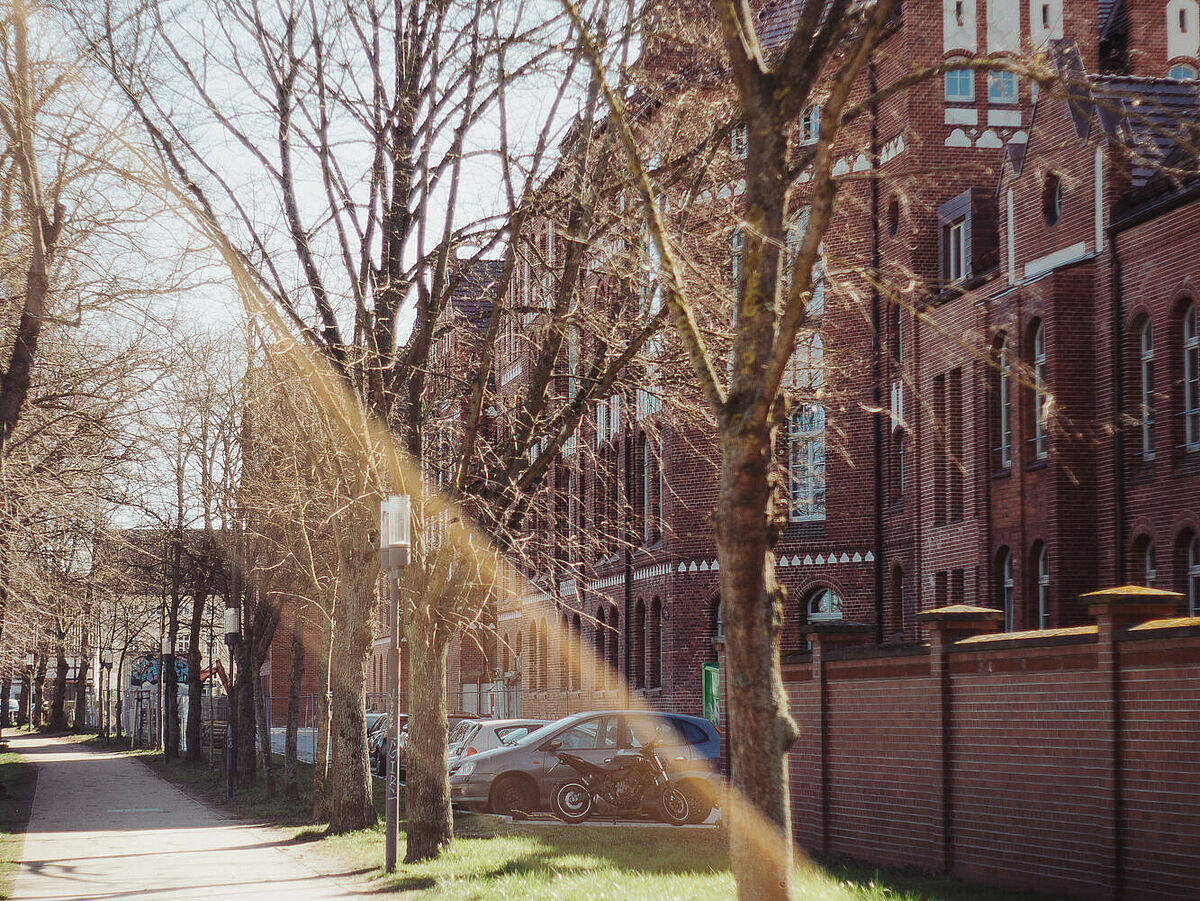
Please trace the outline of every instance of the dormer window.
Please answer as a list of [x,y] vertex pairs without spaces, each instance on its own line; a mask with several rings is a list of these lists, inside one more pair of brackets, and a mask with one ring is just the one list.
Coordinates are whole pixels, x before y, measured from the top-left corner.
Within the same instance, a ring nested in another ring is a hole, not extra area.
[[939,207],[939,277],[943,288],[961,284],[982,276],[996,268],[999,255],[995,195],[985,187],[967,190]]

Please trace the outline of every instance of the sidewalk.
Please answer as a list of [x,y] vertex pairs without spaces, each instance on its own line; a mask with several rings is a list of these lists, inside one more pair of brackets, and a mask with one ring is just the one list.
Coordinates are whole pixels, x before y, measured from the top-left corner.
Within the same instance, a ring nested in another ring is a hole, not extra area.
[[10,747],[38,766],[39,777],[21,865],[14,886],[13,901],[72,899],[80,901],[152,897],[158,899],[271,899],[336,899],[360,897],[354,883],[363,874],[346,872],[323,876],[304,863],[300,847],[285,847],[274,830],[235,822],[184,794],[134,759],[43,736],[9,733]]

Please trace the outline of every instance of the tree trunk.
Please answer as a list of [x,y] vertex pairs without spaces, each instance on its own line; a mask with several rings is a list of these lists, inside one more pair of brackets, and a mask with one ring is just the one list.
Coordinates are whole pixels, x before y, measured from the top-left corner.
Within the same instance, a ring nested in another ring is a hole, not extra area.
[[67,723],[65,711],[65,699],[66,687],[68,682],[67,673],[68,664],[65,653],[65,631],[58,631],[56,635],[56,674],[54,682],[54,693],[51,705],[49,726],[52,731],[58,732],[67,730]]
[[300,797],[298,771],[297,734],[299,719],[300,688],[304,670],[304,657],[305,605],[297,603],[294,613],[291,646],[284,763],[284,799],[290,801],[296,801]]
[[436,858],[453,839],[453,828],[447,760],[447,715],[446,700],[447,646],[434,635],[430,623],[423,618],[409,627],[409,730],[405,747],[407,776],[405,807],[407,830],[406,863]]
[[47,667],[47,658],[43,655],[38,655],[33,685],[32,708],[30,722],[33,727],[39,727],[42,723],[42,718],[44,699],[44,690]]
[[10,705],[10,696],[12,684],[12,678],[6,675],[0,683],[0,728],[7,724],[9,719]]
[[80,659],[75,685],[75,705],[73,725],[74,731],[79,732],[88,728],[88,693],[87,689],[90,659],[90,645],[87,624],[90,619],[90,605],[84,604],[82,620]]
[[122,676],[125,656],[123,651],[120,657],[116,664],[115,670],[116,674],[116,689],[115,708],[114,712],[116,723],[116,737],[119,741],[123,736],[123,705]]
[[273,757],[269,719],[267,715],[266,702],[262,689],[262,680],[256,678],[253,682],[253,687],[257,728],[259,755],[266,785],[266,794],[268,798],[275,798],[275,783]]
[[193,598],[187,657],[188,667],[188,697],[189,701],[186,728],[186,760],[198,763],[202,758],[201,741],[203,705],[202,682],[200,674],[201,664],[201,649],[200,644],[203,619],[208,597],[205,593],[197,592]]
[[231,715],[236,717],[236,733],[235,761],[238,789],[252,789],[257,783],[256,748],[256,737],[253,681],[258,678],[258,671],[254,664],[249,642],[243,640],[237,644],[235,653],[238,659],[237,673],[231,705]]
[[326,787],[329,761],[328,752],[331,722],[331,707],[329,703],[331,654],[333,619],[331,614],[325,618],[322,630],[322,638],[316,700],[316,726],[312,788],[312,816],[319,821],[327,820],[329,816]]
[[33,675],[31,670],[25,670],[22,674],[22,686],[18,701],[18,711],[17,720],[18,724],[32,725],[31,714],[31,703]]
[[372,827],[377,819],[374,803],[366,737],[365,698],[367,661],[372,643],[376,580],[378,573],[378,553],[365,538],[369,533],[364,528],[361,545],[342,552],[339,567],[340,582],[334,622],[335,640],[332,648],[330,674],[333,702],[331,722],[332,751],[327,784],[330,831],[335,834]]
[[760,433],[723,436],[720,496],[715,519],[729,679],[728,700],[732,792],[737,800],[730,804],[730,854],[740,900],[788,899],[792,872],[791,833],[787,754],[797,730],[787,711],[787,700],[782,681],[779,644],[783,594],[773,576],[769,481],[771,441]]
[[[175,666],[175,655],[171,653],[162,657],[163,670],[161,682],[163,693],[163,724],[164,758],[168,760],[178,759],[180,755],[179,714],[178,705],[178,676]],[[174,628],[171,628],[171,646],[174,647]]]

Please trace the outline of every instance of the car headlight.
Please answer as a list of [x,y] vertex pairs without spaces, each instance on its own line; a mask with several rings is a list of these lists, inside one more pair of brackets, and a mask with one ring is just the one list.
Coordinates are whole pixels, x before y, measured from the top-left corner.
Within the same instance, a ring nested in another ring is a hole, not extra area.
[[465,761],[456,768],[455,775],[462,776],[470,776],[475,770],[477,764],[473,761]]

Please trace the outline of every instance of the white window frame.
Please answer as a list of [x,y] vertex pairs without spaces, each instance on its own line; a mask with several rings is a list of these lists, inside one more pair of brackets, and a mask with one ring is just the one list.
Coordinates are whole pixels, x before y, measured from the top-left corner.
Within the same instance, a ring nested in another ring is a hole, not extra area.
[[788,442],[788,466],[790,509],[789,518],[793,521],[823,521],[826,517],[826,437],[825,433],[826,411],[820,403],[799,403],[789,419]]
[[1188,608],[1190,617],[1200,615],[1200,535],[1193,535],[1188,547],[1188,567],[1187,574]]
[[967,232],[965,219],[960,219],[947,224],[947,281],[952,284],[963,281],[967,278],[969,256],[966,239]]
[[1007,70],[996,70],[988,72],[988,105],[999,105],[1010,106],[1019,104],[1019,82],[1015,73]]
[[999,448],[998,448],[1000,469],[1010,469],[1012,464],[1012,431],[1011,408],[1012,372],[1009,354],[1009,342],[1006,335],[1001,344],[998,365],[999,379],[997,404]]
[[1037,590],[1039,629],[1049,629],[1050,582],[1050,571],[1048,546],[1043,544],[1038,557],[1037,566]]
[[1183,399],[1184,435],[1185,449],[1190,452],[1200,450],[1200,331],[1198,331],[1197,306],[1194,302],[1185,310],[1182,326]]
[[818,142],[820,135],[821,104],[817,102],[806,107],[802,114],[800,124],[800,144],[808,146]]
[[1154,375],[1154,347],[1152,323],[1148,319],[1143,325],[1140,335],[1140,424],[1142,447],[1142,459],[1149,461],[1155,458]]
[[[975,99],[975,70],[969,69],[953,69],[946,72],[944,76],[944,98],[946,103],[973,103]],[[966,60],[960,57],[956,57],[947,62],[965,62]]]
[[1035,460],[1045,460],[1048,456],[1048,430],[1049,400],[1046,390],[1046,365],[1047,361],[1045,327],[1045,323],[1039,323],[1033,338],[1033,355],[1035,406],[1034,428]]
[[842,599],[832,588],[824,587],[811,593],[806,605],[808,622],[835,621],[842,620],[844,615],[844,603]]
[[1006,550],[1001,567],[1001,577],[1002,603],[1004,615],[1005,631],[1012,631],[1015,625],[1014,616],[1014,602],[1015,598],[1013,564],[1013,556],[1010,550]]

